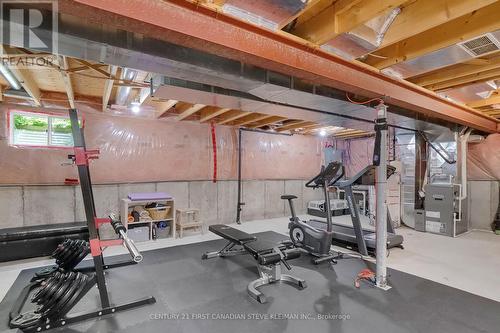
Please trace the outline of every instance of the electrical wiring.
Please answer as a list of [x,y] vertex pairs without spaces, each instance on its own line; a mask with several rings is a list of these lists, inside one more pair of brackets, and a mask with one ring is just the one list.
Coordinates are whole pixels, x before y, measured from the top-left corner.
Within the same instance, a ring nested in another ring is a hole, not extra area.
[[347,98],[349,102],[354,103],[352,104],[362,105],[370,103],[374,101],[379,101],[380,103],[384,103],[384,101],[383,99],[378,97],[379,98],[373,98],[366,101],[355,101],[350,98],[348,93],[346,93],[346,98]]

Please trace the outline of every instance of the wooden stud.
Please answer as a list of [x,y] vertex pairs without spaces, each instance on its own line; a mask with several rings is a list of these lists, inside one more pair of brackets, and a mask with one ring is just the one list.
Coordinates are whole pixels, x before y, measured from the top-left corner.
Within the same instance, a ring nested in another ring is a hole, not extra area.
[[263,120],[274,116],[270,115],[257,113],[252,113],[254,114],[246,115],[247,116],[241,118],[234,123],[233,125],[236,126],[241,126],[249,124]]
[[226,124],[230,122],[238,119],[248,115],[252,114],[252,112],[241,111],[237,110],[231,110],[231,111],[224,113],[224,114],[217,122],[217,124],[221,125]]
[[64,83],[65,88],[68,99],[69,104],[72,109],[75,109],[75,101],[73,88],[71,80],[71,74],[66,71],[70,68],[69,67],[67,57],[63,56],[59,56],[58,58],[59,64],[62,70],[60,71],[62,79]]
[[495,93],[497,94],[492,94],[489,98],[473,101],[467,103],[468,106],[473,108],[477,108],[490,106],[494,104],[500,104],[500,93]]
[[288,123],[276,129],[277,132],[281,132],[285,131],[290,130],[290,131],[295,129],[302,128],[306,125],[314,125],[309,121],[298,120],[290,123]]
[[[113,80],[106,80],[104,84],[104,90],[102,100],[102,112],[106,111],[111,95],[113,87]],[[108,71],[113,78],[116,74],[118,67],[116,66],[110,66],[112,65],[108,66]]]
[[[454,79],[487,71],[495,69],[500,68],[500,52],[497,57],[487,60],[487,65],[475,65],[467,63],[457,64],[440,69],[407,79],[410,81],[418,85],[427,86]],[[484,59],[478,59],[481,60],[486,60]]]
[[109,78],[111,77],[110,73],[107,72],[101,69],[101,64],[93,64],[87,61],[75,58],[76,61],[86,66],[90,69],[102,75],[107,78]]
[[429,89],[436,91],[440,91],[452,88],[456,88],[465,86],[476,83],[485,82],[491,80],[498,79],[500,76],[500,68],[492,70],[465,76],[431,85],[425,87]]
[[176,120],[180,121],[194,114],[199,111],[206,106],[202,104],[195,104],[188,107],[181,111],[181,113],[177,116]]
[[500,1],[496,1],[495,3],[468,14],[449,21],[446,23],[407,38],[386,47],[380,49],[373,53],[377,57],[368,56],[364,62],[370,65],[380,69],[389,67],[395,64],[413,59],[423,55],[475,37],[485,33],[500,29],[500,21],[497,16],[500,11]]
[[398,14],[386,33],[381,45],[382,48],[423,32],[455,19],[473,12],[481,8],[490,5],[497,0],[417,0],[415,1],[410,1],[402,5],[402,12]]
[[216,107],[210,106],[212,107],[207,107],[201,110],[201,113],[199,121],[202,123],[210,120],[227,112],[231,110],[230,108],[224,108]]
[[151,102],[155,107],[157,118],[162,118],[171,108],[175,106],[178,102],[177,100],[169,100],[165,101],[151,101]]
[[245,127],[250,128],[257,128],[273,124],[287,119],[287,118],[279,116],[273,116],[271,117],[266,119],[255,123],[252,123]]
[[321,45],[341,34],[352,30],[356,27],[380,15],[389,9],[397,7],[408,0],[360,0],[352,4],[353,1],[337,1],[322,11],[317,15],[295,27],[292,32],[293,34],[317,44]]
[[[33,80],[32,75],[29,70],[22,68],[8,67],[14,77],[18,80],[20,84],[29,95],[33,101],[34,105],[38,107],[41,106],[41,97],[40,99],[41,94],[40,90],[35,81]],[[11,52],[15,54],[21,51],[7,49],[5,45],[0,45],[3,55],[9,55]]]

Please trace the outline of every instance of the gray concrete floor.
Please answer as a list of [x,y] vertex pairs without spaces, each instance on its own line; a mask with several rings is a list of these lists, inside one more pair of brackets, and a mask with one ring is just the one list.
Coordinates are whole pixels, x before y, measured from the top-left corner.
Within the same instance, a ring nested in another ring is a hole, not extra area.
[[[388,261],[388,266],[397,270],[418,276],[500,302],[500,285],[497,280],[500,275],[500,264],[498,257],[500,250],[500,237],[489,232],[479,231],[472,231],[455,239],[442,236],[416,232],[411,229],[403,227],[396,230],[405,238],[404,249],[391,249]],[[44,258],[40,259],[31,259],[0,264],[0,300],[4,297],[21,270],[53,264],[53,260]],[[167,239],[147,242],[138,244],[139,250],[144,251],[179,245],[201,242],[220,238],[214,234],[206,232],[202,235],[198,233],[187,233],[183,239]],[[278,218],[246,222],[236,227],[247,232],[273,231],[287,235],[288,217]],[[105,255],[109,256],[127,253],[124,249],[117,247],[105,250]],[[335,217],[335,223],[350,223],[349,216]],[[300,216],[306,219],[311,216]]]

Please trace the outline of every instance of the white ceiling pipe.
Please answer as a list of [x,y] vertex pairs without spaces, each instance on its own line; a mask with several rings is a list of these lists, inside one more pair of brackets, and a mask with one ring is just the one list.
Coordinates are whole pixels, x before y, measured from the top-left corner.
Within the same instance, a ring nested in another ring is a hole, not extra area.
[[21,87],[20,82],[14,76],[10,70],[4,65],[1,62],[0,65],[0,71],[1,73],[8,82],[11,87],[16,90],[19,90]]

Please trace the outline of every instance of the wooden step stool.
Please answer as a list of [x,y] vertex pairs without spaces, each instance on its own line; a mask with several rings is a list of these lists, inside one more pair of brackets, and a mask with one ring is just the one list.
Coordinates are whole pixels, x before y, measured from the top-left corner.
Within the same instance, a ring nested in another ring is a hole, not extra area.
[[200,228],[201,233],[204,234],[205,224],[200,221],[200,213],[199,209],[176,209],[176,228],[179,229],[179,237],[182,238],[184,229],[193,228]]

